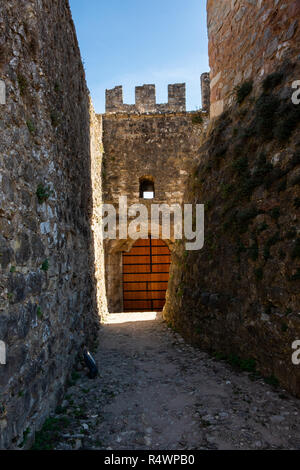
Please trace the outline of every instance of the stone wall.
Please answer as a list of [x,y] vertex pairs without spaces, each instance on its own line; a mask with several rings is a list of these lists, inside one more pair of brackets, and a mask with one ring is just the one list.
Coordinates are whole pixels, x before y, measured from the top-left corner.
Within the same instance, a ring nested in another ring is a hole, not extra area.
[[133,105],[123,104],[123,90],[122,86],[118,86],[112,89],[106,91],[106,113],[129,113],[134,114],[153,113],[186,112],[186,84],[173,84],[168,86],[168,103],[164,104],[156,104],[156,92],[155,85],[144,85],[135,88],[135,104]]
[[107,303],[105,283],[104,253],[102,217],[103,189],[103,156],[104,152],[103,147],[103,129],[102,116],[96,115],[90,100],[90,144],[91,166],[91,176],[93,203],[92,208],[91,226],[93,237],[93,266],[96,283],[96,300],[98,313],[102,321],[107,313]]
[[300,366],[292,363],[293,342],[300,339],[300,231],[299,227],[300,211],[300,106],[292,103],[293,90],[291,84],[300,74],[299,63],[278,64],[275,75],[271,74],[239,104],[237,94],[230,109],[210,124],[208,133],[198,154],[199,162],[190,176],[184,198],[184,203],[205,203],[205,244],[203,250],[196,252],[185,251],[184,244],[179,243],[173,251],[171,277],[164,314],[166,321],[193,343],[215,355],[252,371],[254,379],[262,374],[270,384],[280,384],[296,395],[300,396]]
[[202,111],[210,113],[210,74],[206,72],[206,73],[201,74],[201,86],[202,104]]
[[[149,205],[153,203],[181,203],[188,174],[193,163],[197,158],[197,152],[207,119],[204,114],[201,118],[201,113],[138,114],[122,114],[103,114],[104,175],[104,202],[114,204],[117,209],[120,196],[128,196],[128,205],[141,202]],[[134,241],[126,239],[124,240],[106,241],[106,273],[109,308],[111,312],[122,312],[122,251],[129,250]],[[140,180],[146,177],[155,183],[155,201],[140,200]],[[171,249],[174,240],[166,241]]]
[[[93,208],[91,169],[102,165],[100,148],[101,132],[91,107],[78,45],[69,7],[67,0],[7,0],[0,5],[0,78],[6,83],[6,104],[0,104],[0,124],[1,130],[0,153],[0,263],[1,267],[0,288],[0,339],[7,344],[7,365],[0,365],[0,448],[27,448],[34,433],[62,397],[65,383],[75,359],[83,344],[92,345],[99,321],[97,313],[96,284],[100,285],[103,272],[99,263],[95,274],[94,261],[102,262],[97,227],[94,231],[95,247],[94,251],[91,224],[96,218]],[[101,197],[101,186],[93,201]],[[100,309],[105,310],[104,302]]]
[[288,59],[294,61],[299,55],[300,27],[299,29],[300,6],[300,0],[207,0],[209,50],[209,56],[211,71],[211,117],[219,116],[227,106],[233,103],[233,88],[246,81],[253,80],[257,84],[277,67],[278,62]]

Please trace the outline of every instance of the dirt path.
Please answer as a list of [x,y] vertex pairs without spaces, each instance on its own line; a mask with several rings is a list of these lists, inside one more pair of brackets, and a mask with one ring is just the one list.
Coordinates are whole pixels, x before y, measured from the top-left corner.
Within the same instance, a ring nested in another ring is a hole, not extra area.
[[86,449],[127,450],[141,449],[156,450],[233,449],[300,449],[300,400],[293,398],[283,391],[274,389],[260,380],[253,382],[245,372],[236,372],[227,364],[214,360],[204,353],[186,344],[181,337],[168,328],[159,315],[156,320],[128,322],[128,314],[110,315],[109,324],[104,325],[100,333],[100,345],[96,355],[101,377],[90,381],[82,370],[74,379],[76,383],[69,390],[62,408],[54,419],[65,421],[65,428],[60,430],[59,444],[54,447],[60,449],[82,448]]

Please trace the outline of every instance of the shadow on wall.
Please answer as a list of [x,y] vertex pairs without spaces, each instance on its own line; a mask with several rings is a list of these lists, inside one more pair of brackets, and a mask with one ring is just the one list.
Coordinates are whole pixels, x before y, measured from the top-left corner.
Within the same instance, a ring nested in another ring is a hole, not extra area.
[[[97,229],[91,229],[95,219],[95,205],[101,197],[101,188],[92,194],[93,184],[91,172],[96,164],[101,167],[101,157],[96,151],[101,135],[92,112],[74,27],[67,2],[54,0],[50,11],[48,1],[26,2],[26,8],[19,15],[19,2],[12,0],[1,4],[1,15],[5,24],[5,62],[0,57],[2,76],[7,89],[6,104],[0,106],[0,118],[3,125],[1,132],[1,225],[0,245],[1,283],[3,287],[0,298],[0,339],[7,345],[7,365],[0,365],[0,449],[29,448],[37,430],[62,397],[67,379],[77,355],[84,344],[91,345],[96,337],[99,320],[97,309],[97,285],[103,299],[99,304],[100,314],[105,312],[104,269]],[[15,29],[23,32],[16,43]]]

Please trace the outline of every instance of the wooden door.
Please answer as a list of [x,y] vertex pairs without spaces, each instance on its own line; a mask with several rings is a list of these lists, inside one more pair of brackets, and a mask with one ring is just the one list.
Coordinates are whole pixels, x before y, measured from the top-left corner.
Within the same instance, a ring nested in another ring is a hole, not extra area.
[[168,285],[170,266],[170,251],[166,244],[161,240],[143,239],[137,241],[129,253],[123,253],[123,304],[125,312],[162,311],[165,304],[166,294]]

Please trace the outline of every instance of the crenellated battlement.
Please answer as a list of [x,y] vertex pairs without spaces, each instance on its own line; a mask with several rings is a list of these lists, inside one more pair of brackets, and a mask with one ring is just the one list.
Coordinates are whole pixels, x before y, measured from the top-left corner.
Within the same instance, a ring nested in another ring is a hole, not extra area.
[[134,114],[155,113],[182,112],[186,112],[186,84],[172,84],[168,86],[168,103],[162,104],[156,104],[156,92],[155,85],[151,84],[147,84],[142,86],[137,86],[135,89],[135,105],[124,104],[123,99],[123,90],[122,86],[118,86],[112,89],[106,90],[106,113],[129,113]]

